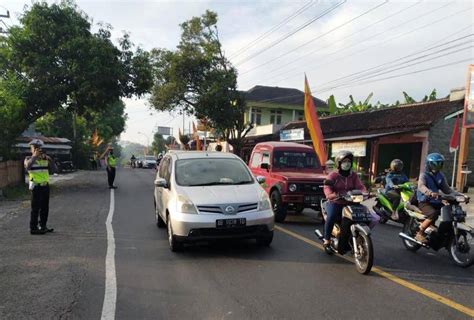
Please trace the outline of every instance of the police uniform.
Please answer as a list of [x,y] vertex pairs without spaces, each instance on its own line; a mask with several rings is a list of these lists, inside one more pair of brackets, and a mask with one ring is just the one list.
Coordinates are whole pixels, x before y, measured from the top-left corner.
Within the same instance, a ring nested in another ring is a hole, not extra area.
[[117,160],[116,159],[113,155],[109,154],[107,157],[106,161],[107,165],[107,171],[109,188],[115,188],[113,184],[115,179],[116,171],[116,164]]
[[[31,202],[31,206],[30,229],[31,233],[42,233],[54,231],[52,229],[48,229],[47,225],[49,210],[49,199],[50,195],[49,182],[49,170],[50,164],[48,159],[41,158],[27,157],[25,160],[25,166],[28,172],[30,187],[32,195]],[[28,164],[32,161],[34,162],[28,168]],[[37,227],[39,223],[40,229]]]

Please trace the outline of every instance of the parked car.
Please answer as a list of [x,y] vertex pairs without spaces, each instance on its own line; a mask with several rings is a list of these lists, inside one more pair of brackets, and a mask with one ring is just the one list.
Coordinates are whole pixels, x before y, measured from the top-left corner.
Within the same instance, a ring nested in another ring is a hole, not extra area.
[[250,160],[249,167],[255,176],[264,176],[266,182],[264,186],[270,197],[276,221],[283,222],[287,215],[287,210],[292,209],[298,212],[302,212],[306,208],[312,208],[316,210],[320,210],[320,201],[324,198],[323,187],[323,182],[326,176],[312,147],[302,144],[287,142],[264,142],[256,145],[253,150]]
[[148,155],[143,158],[141,167],[144,168],[156,168],[156,158],[154,156]]
[[141,156],[137,156],[136,159],[136,167],[138,168],[142,168],[143,166],[144,156],[140,155]]
[[256,239],[259,244],[269,246],[273,239],[274,217],[269,197],[260,184],[264,182],[263,177],[254,178],[252,174],[244,162],[235,154],[181,151],[171,151],[161,161],[155,182],[154,198],[156,223],[159,228],[167,227],[170,249],[174,251],[180,250],[184,243],[226,238],[247,238]]

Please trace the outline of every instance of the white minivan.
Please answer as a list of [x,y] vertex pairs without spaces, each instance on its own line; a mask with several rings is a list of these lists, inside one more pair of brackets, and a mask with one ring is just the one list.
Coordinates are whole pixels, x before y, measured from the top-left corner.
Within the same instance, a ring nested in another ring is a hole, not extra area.
[[183,243],[228,238],[255,238],[259,244],[269,246],[273,239],[274,217],[269,198],[267,194],[260,184],[264,182],[264,178],[260,177],[255,178],[242,160],[234,154],[218,152],[182,151],[172,151],[163,158],[160,164],[155,181],[154,197],[156,222],[159,228],[167,227],[170,249],[176,251],[183,247]]

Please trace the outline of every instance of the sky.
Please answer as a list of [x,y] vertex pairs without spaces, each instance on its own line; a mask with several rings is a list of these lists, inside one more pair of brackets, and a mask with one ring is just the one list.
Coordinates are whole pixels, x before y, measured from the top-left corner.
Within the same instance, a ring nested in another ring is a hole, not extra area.
[[[269,1],[227,0],[214,1],[76,0],[77,4],[95,23],[104,22],[113,25],[113,39],[118,39],[124,30],[129,32],[133,42],[147,50],[154,48],[175,49],[180,39],[180,29],[179,24],[195,16],[201,15],[208,9],[218,13],[218,27],[225,54],[239,71],[238,85],[240,90],[247,90],[256,85],[287,87],[303,90],[304,76],[306,72],[313,95],[325,101],[333,93],[338,103],[347,103],[351,94],[357,102],[364,99],[373,92],[372,102],[392,103],[403,98],[403,90],[418,101],[435,88],[439,97],[446,97],[451,89],[464,86],[466,81],[467,65],[474,62],[474,16],[473,1],[467,0],[449,1],[343,1]],[[127,128],[120,139],[144,144],[152,138],[157,126],[171,126],[176,136],[179,127],[183,128],[183,116],[176,113],[159,113],[151,109],[145,99],[126,99]],[[12,18],[3,20],[9,24],[16,24],[18,16],[31,1],[15,0],[0,0],[0,14],[6,9],[10,10]],[[184,116],[184,127],[188,130],[192,118]]]

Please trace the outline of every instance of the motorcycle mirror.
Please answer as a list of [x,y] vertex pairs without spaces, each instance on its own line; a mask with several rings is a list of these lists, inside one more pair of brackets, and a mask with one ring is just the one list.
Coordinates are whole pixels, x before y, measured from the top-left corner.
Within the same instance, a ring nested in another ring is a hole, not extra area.
[[326,179],[323,181],[323,185],[328,186],[334,186],[335,184],[334,180],[330,179]]

